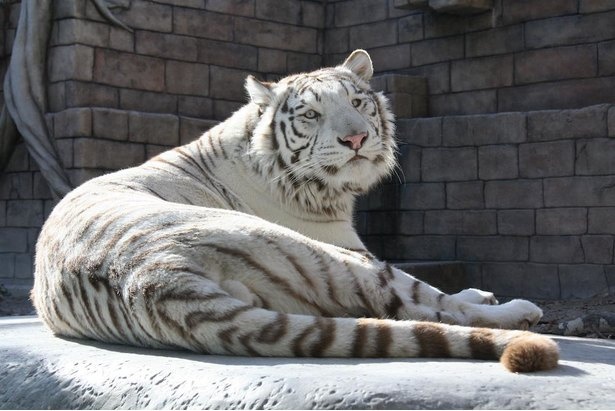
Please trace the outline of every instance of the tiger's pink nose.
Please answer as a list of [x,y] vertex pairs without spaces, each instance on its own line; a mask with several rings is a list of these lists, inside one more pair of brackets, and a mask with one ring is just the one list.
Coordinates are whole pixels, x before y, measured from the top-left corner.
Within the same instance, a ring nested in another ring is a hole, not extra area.
[[342,138],[338,138],[339,143],[352,149],[353,150],[357,150],[361,148],[364,142],[367,137],[367,133],[359,133],[361,134],[349,135]]

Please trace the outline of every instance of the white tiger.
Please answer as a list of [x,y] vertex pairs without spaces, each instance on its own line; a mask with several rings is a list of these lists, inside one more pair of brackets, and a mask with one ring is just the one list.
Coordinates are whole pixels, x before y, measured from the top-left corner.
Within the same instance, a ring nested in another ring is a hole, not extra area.
[[358,49],[340,66],[287,77],[276,83],[262,83],[249,76],[245,84],[251,101],[225,121],[190,144],[165,152],[140,166],[93,179],[71,192],[56,206],[43,228],[37,244],[35,282],[31,297],[41,318],[55,334],[149,347],[181,347],[203,353],[268,356],[387,357],[447,357],[500,359],[511,372],[553,369],[558,361],[558,347],[551,339],[525,331],[502,330],[525,328],[536,323],[542,314],[538,307],[522,299],[499,305],[481,304],[494,302],[493,294],[471,289],[449,296],[369,254],[352,227],[353,198],[393,171],[395,149],[393,117],[382,94],[371,91],[368,82],[374,70],[368,53]]

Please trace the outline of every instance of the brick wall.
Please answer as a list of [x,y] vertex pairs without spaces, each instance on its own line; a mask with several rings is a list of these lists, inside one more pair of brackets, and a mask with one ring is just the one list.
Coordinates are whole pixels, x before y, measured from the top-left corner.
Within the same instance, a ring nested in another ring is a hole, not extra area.
[[361,201],[357,215],[359,230],[372,250],[388,260],[416,261],[439,260],[463,261],[475,286],[493,290],[499,295],[538,298],[558,298],[589,297],[609,291],[615,292],[614,238],[615,192],[615,106],[597,105],[581,109],[556,110],[410,119],[399,119],[401,181],[394,179]]
[[396,8],[394,0],[333,0],[327,2],[327,23],[324,42],[325,63],[334,64],[355,47],[364,47],[372,54],[377,72],[400,72],[427,77],[429,85],[429,109],[432,116],[584,107],[602,103],[615,103],[615,10],[615,2],[602,0],[494,0],[494,10],[474,15],[462,16]]

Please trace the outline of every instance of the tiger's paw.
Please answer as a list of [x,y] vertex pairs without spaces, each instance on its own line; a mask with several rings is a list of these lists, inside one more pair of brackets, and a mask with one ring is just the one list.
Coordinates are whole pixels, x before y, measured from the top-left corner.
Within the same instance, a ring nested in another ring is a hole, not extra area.
[[461,291],[459,293],[453,294],[453,296],[465,302],[473,304],[490,305],[497,305],[498,301],[495,297],[493,293],[484,291],[474,288],[469,288]]

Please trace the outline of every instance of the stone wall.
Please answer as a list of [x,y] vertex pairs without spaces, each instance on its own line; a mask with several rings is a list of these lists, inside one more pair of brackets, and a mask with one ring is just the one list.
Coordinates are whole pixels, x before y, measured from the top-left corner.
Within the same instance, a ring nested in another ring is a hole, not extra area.
[[393,71],[428,77],[429,84],[429,109],[432,116],[569,108],[578,108],[601,103],[615,103],[615,22],[615,2],[606,0],[493,0],[493,10],[478,14],[464,16],[398,8],[404,1],[362,0],[329,0],[327,4],[327,27],[324,44],[325,63],[335,63],[354,48],[363,47],[371,53],[377,71]]
[[400,156],[400,175],[361,201],[357,218],[359,230],[373,251],[387,260],[418,261],[448,260],[463,261],[473,285],[495,291],[498,295],[537,298],[564,298],[589,297],[609,291],[615,293],[614,237],[615,193],[615,106],[597,105],[581,109],[559,110],[440,117],[399,120]]

